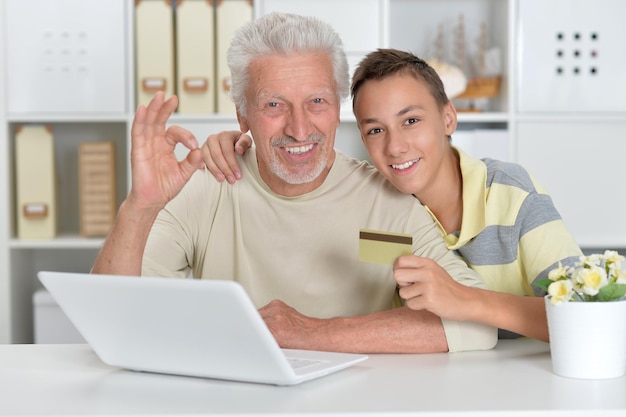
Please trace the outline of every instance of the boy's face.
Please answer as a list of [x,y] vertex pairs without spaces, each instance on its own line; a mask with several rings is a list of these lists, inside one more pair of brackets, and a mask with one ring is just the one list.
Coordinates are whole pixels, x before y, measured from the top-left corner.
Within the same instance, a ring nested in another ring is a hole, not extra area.
[[449,103],[441,110],[424,82],[404,73],[398,73],[380,80],[368,80],[360,88],[354,102],[354,110],[363,142],[374,165],[394,186],[403,192],[418,195],[429,190],[433,185],[441,169],[443,161],[450,149],[448,137],[456,129],[456,113],[453,106]]
[[249,128],[256,145],[256,153],[261,176],[271,189],[278,194],[289,196],[299,195],[316,189],[324,180],[334,160],[334,140],[339,121],[340,104],[330,59],[326,54],[314,53],[265,56],[251,63],[249,69],[250,79],[247,92],[247,115],[238,117],[243,132]]

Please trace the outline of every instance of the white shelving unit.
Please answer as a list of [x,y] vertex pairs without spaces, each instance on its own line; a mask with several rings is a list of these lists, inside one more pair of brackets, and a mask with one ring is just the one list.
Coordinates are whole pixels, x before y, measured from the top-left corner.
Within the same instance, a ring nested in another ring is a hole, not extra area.
[[[626,37],[617,17],[625,14],[626,4],[618,0],[554,0],[548,4],[541,0],[317,0],[308,2],[288,0],[255,0],[254,7],[256,17],[275,9],[317,15],[335,25],[344,40],[351,66],[355,65],[364,54],[378,47],[392,47],[413,51],[424,59],[433,56],[436,37],[442,27],[449,57],[460,15],[465,23],[467,52],[471,53],[479,24],[487,23],[488,45],[498,47],[501,52],[502,80],[500,95],[484,103],[485,111],[459,114],[459,136],[482,130],[501,132],[507,159],[522,163],[547,187],[581,246],[592,249],[609,248],[626,248],[626,197],[621,159],[626,153],[626,115],[620,100],[611,99],[612,109],[569,109],[563,92],[584,90],[588,83],[604,79],[604,74],[618,62],[626,63],[626,58],[614,55],[619,48],[611,44]],[[129,134],[135,104],[134,30],[134,0],[110,0],[17,0],[21,1],[57,3],[56,13],[64,13],[63,8],[72,2],[109,7],[123,3],[124,59],[124,86],[104,86],[124,88],[124,110],[115,112],[50,111],[12,112],[7,77],[7,46],[21,39],[7,36],[5,23],[10,19],[5,1],[0,6],[0,97],[0,146],[3,160],[0,167],[0,240],[0,343],[27,343],[33,340],[33,316],[32,295],[39,287],[36,275],[38,270],[88,271],[103,240],[79,238],[76,147],[82,140],[114,140],[117,154],[117,195],[120,203],[128,190],[130,169],[128,164]],[[50,124],[56,129],[55,146],[59,186],[59,236],[51,240],[22,240],[17,238],[14,179],[14,128],[27,123]],[[552,62],[553,57],[533,56],[534,45],[541,44],[548,55],[562,49],[567,55],[576,51],[577,44],[549,44],[559,32],[571,37],[578,32],[598,37],[592,46],[599,55],[597,76],[587,81],[569,76],[550,81],[547,85],[561,85],[561,90],[532,92],[548,101],[559,100],[555,111],[530,111],[520,104],[521,91],[532,89],[532,77],[546,76],[547,72],[528,75],[528,69],[537,67],[549,72],[557,66],[572,67],[577,61]],[[172,122],[192,130],[201,141],[212,132],[238,127],[234,115],[176,115]],[[342,121],[337,140],[338,149],[360,158],[367,158],[348,104],[342,110]],[[541,27],[527,28],[526,14],[532,11],[550,17]],[[621,83],[613,83],[611,90],[599,92],[623,99],[626,95]],[[594,19],[589,19],[588,7],[593,7]],[[529,67],[525,60],[538,60]],[[46,15],[46,23],[56,20]]]

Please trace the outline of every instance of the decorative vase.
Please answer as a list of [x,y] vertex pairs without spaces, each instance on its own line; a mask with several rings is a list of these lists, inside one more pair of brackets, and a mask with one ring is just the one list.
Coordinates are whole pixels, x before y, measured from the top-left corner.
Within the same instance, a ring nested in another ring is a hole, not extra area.
[[545,301],[550,340],[550,346],[553,372],[559,376],[584,379],[604,379],[620,377],[626,374],[626,300],[599,302],[564,302],[554,306],[550,301],[550,296],[546,296]]

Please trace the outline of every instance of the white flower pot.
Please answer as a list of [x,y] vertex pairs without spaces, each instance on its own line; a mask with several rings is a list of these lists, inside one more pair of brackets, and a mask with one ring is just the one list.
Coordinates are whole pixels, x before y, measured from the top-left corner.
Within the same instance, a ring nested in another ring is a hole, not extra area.
[[550,348],[554,374],[565,377],[587,379],[603,379],[620,377],[626,374],[626,300],[607,302],[565,302],[554,306],[550,301],[549,296],[545,296],[545,301],[550,339]]

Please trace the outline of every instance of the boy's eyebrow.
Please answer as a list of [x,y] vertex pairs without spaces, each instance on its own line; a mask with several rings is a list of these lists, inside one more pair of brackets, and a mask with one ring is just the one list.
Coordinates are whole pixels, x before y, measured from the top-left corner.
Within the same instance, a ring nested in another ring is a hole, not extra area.
[[[411,105],[399,110],[396,114],[396,116],[399,117],[404,115],[412,111],[424,111],[425,109],[423,106],[419,105]],[[361,125],[371,123],[377,123],[379,119],[375,118],[366,118],[358,121],[358,124]]]
[[360,125],[373,123],[377,123],[378,121],[378,119],[374,118],[366,118],[358,121],[359,126]]
[[401,116],[411,111],[418,110],[418,111],[421,110],[422,111],[426,109],[423,106],[419,105],[410,105],[400,110],[396,115],[397,116]]

